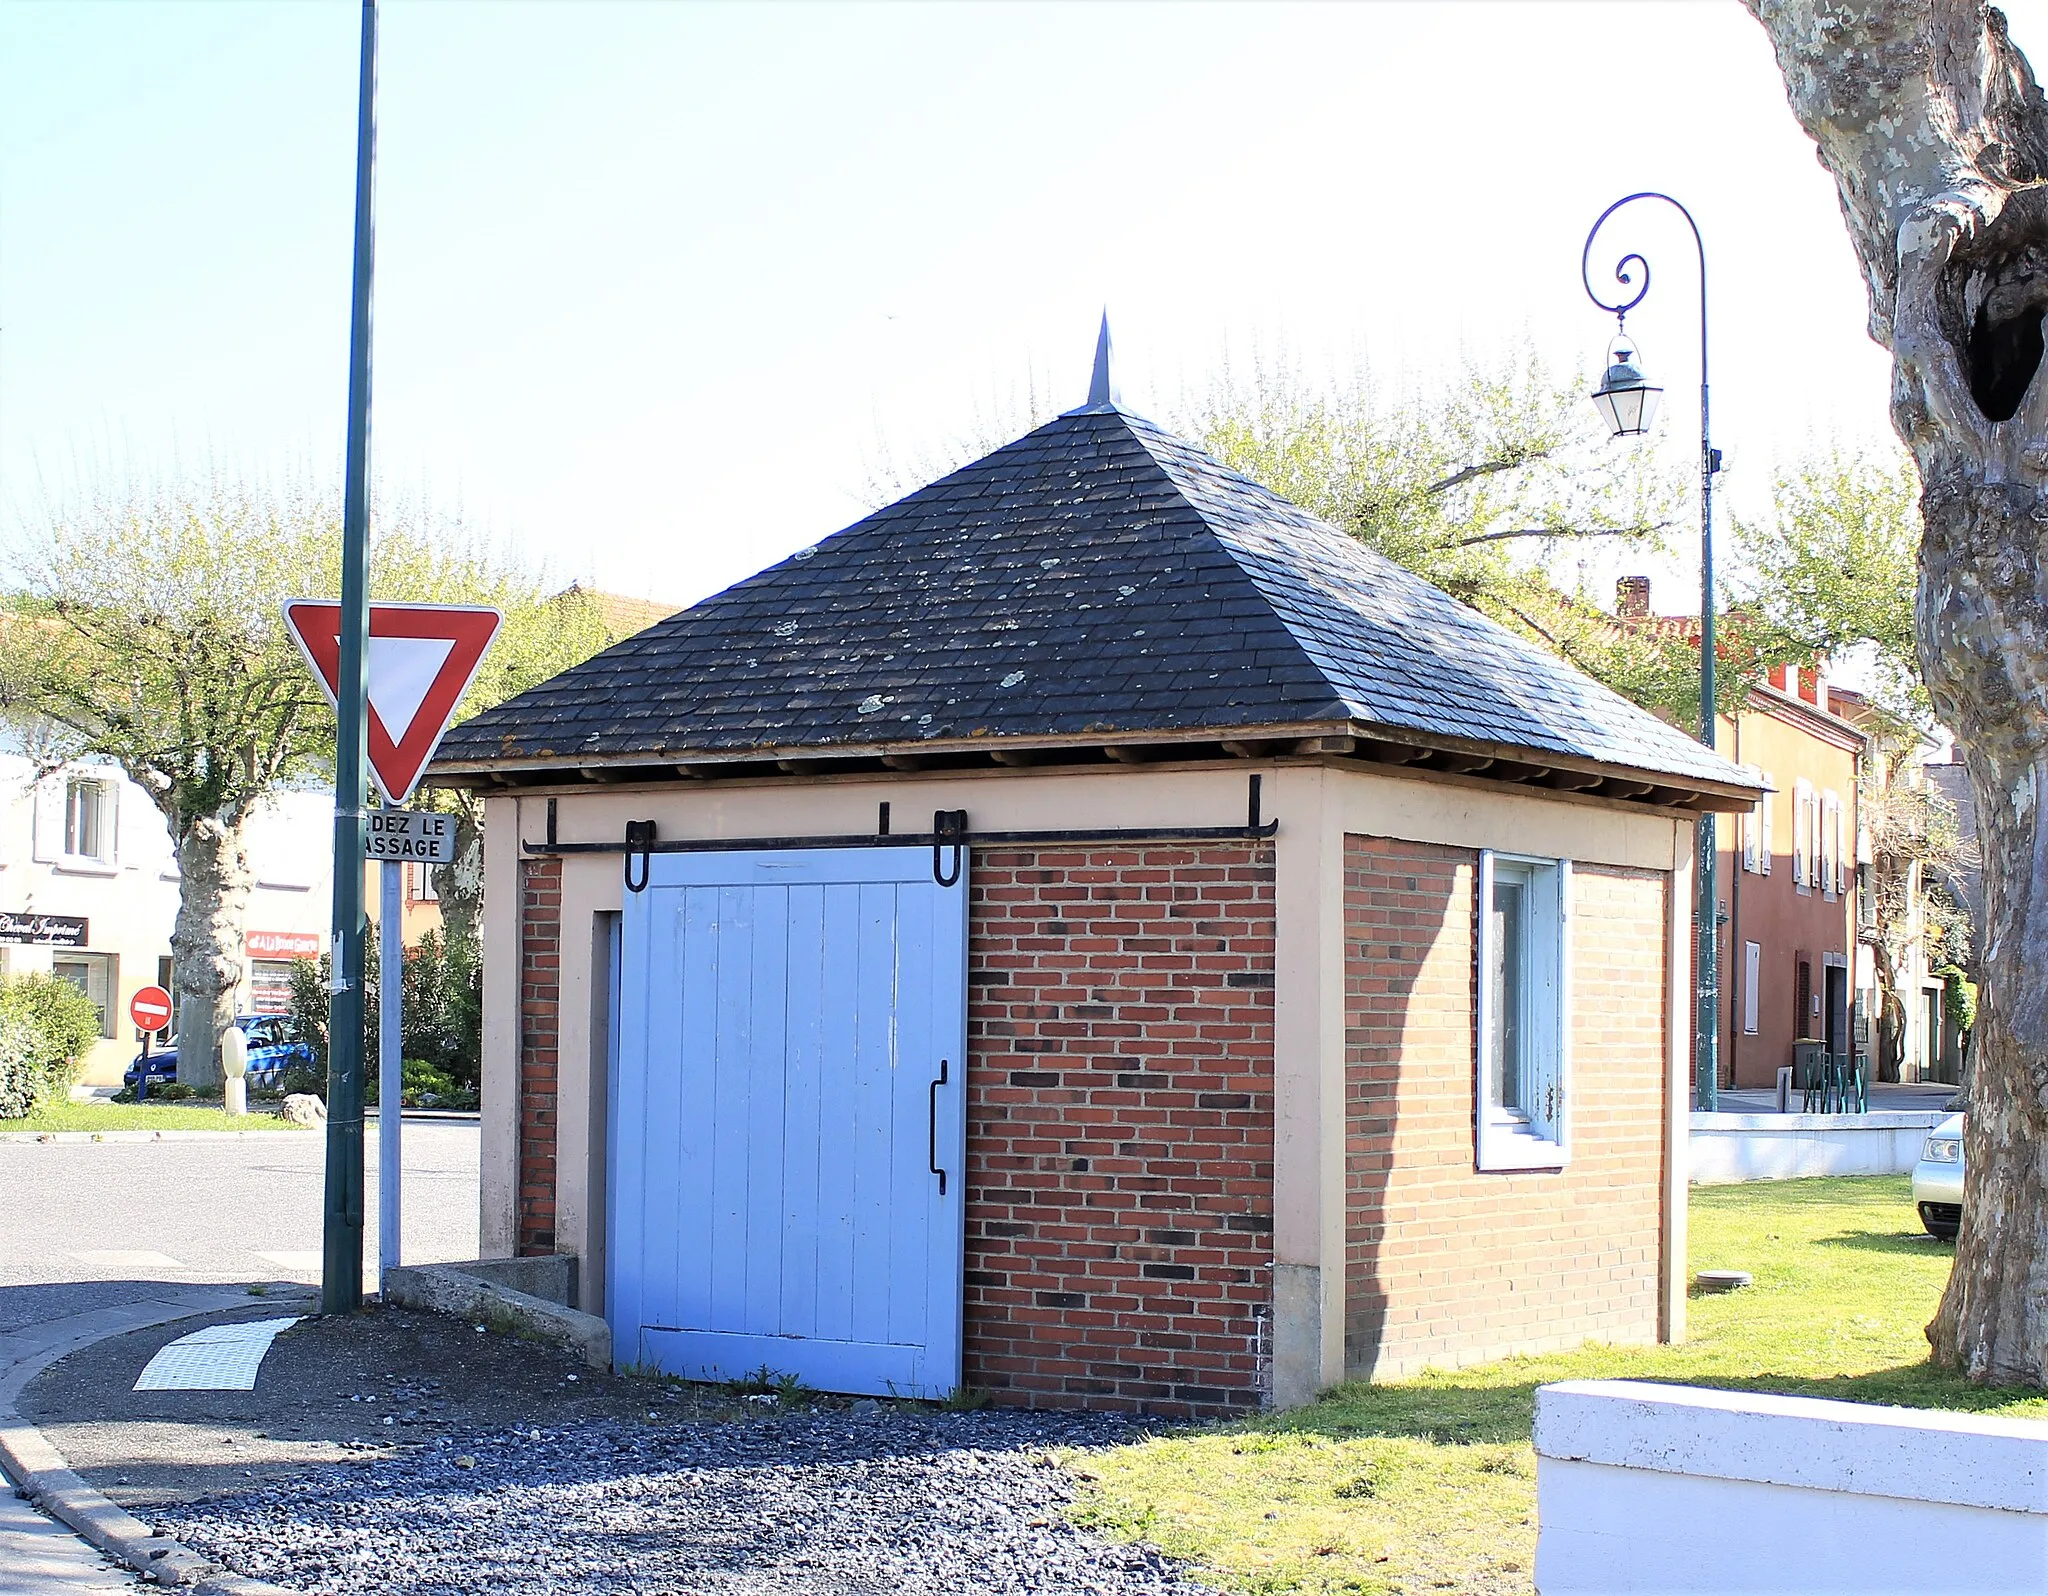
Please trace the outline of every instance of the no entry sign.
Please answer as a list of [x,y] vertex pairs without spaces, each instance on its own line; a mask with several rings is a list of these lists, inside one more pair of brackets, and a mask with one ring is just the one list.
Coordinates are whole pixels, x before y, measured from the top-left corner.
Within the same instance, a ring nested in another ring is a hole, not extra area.
[[130,1016],[137,1029],[146,1032],[155,1032],[164,1028],[170,1021],[173,1011],[171,995],[162,986],[148,985],[140,989],[132,996],[129,1007]]

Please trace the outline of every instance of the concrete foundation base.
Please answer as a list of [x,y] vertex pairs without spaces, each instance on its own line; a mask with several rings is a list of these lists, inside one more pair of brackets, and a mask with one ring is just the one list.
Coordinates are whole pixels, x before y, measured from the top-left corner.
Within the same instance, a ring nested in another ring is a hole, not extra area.
[[397,1267],[384,1271],[382,1287],[386,1302],[481,1322],[510,1333],[535,1336],[579,1351],[590,1368],[609,1370],[612,1365],[612,1337],[607,1322],[574,1307],[577,1259],[565,1256],[479,1260],[467,1263]]

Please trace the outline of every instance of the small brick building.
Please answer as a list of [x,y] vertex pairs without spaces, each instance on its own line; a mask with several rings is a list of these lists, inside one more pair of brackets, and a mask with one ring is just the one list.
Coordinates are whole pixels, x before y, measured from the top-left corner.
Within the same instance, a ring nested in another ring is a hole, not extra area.
[[1577,1343],[1683,1334],[1686,976],[1694,817],[1753,803],[1752,781],[1668,726],[1115,403],[1101,366],[1088,404],[450,733],[434,776],[486,793],[485,1251],[577,1255],[583,1303],[611,1317],[620,1359],[700,1377],[764,1364],[848,1391],[990,1389],[999,1399],[1207,1414],[1308,1400],[1331,1383]]

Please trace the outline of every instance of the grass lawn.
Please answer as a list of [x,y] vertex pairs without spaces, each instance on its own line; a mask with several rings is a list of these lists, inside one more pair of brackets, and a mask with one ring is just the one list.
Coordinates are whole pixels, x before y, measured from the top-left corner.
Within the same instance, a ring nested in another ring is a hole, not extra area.
[[185,1102],[124,1104],[72,1102],[51,1106],[21,1119],[0,1119],[0,1132],[179,1130],[289,1130],[300,1129],[283,1120],[273,1104],[252,1104],[247,1115],[231,1117],[220,1108]]
[[1744,1292],[1691,1299],[1688,1343],[1670,1347],[1597,1346],[1422,1376],[1399,1384],[1343,1386],[1312,1407],[1069,1459],[1084,1482],[1079,1516],[1111,1533],[1148,1541],[1195,1564],[1201,1577],[1227,1590],[1251,1593],[1531,1592],[1535,1542],[1535,1458],[1530,1442],[1535,1386],[1570,1378],[1637,1378],[1922,1407],[1948,1407],[2048,1419],[2048,1396],[1983,1391],[1929,1365],[1922,1327],[1934,1314],[1953,1250],[1922,1235],[1904,1177],[1860,1177],[1698,1188],[1691,1193],[1691,1269],[1749,1269],[1756,1283]]

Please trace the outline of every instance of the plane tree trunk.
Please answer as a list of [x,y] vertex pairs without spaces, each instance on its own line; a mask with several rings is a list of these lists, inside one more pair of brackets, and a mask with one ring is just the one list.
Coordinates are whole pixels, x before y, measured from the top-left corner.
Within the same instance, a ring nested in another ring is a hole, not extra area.
[[480,948],[483,881],[482,803],[475,795],[465,792],[451,793],[456,821],[456,858],[454,864],[433,866],[432,878],[439,903],[444,945],[452,948],[461,945],[473,950]]
[[2048,106],[1996,9],[1964,0],[1745,0],[1770,36],[1794,112],[1834,179],[1869,292],[1872,335],[1894,355],[1893,422],[1920,469],[1924,528],[1916,617],[1920,661],[1938,714],[1960,739],[1977,810],[1987,884],[1981,994],[1966,1134],[1967,1196],[1950,1284],[1928,1333],[1936,1358],[1987,1384],[2048,1384],[2048,872],[2048,548],[2048,381],[2037,380],[2048,290]]
[[178,1076],[180,1083],[210,1088],[222,1083],[219,1040],[234,1019],[234,1000],[242,974],[247,911],[254,883],[242,825],[207,816],[189,825],[177,846],[180,875],[179,907],[172,938],[178,1020]]

